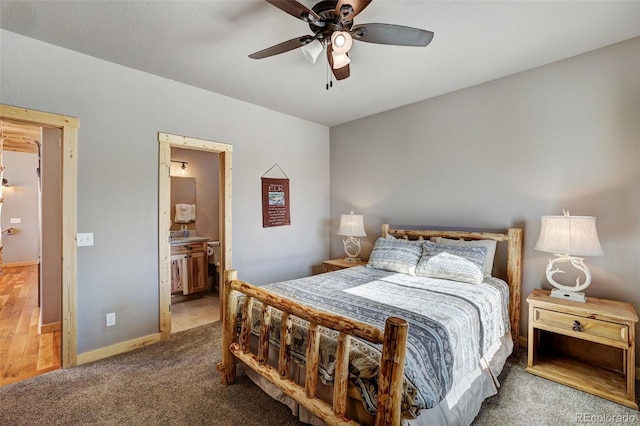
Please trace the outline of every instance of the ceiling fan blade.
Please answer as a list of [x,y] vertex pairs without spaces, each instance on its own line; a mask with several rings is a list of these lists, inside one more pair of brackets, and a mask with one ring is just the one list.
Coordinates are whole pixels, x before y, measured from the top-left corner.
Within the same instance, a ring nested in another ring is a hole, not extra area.
[[306,22],[313,22],[315,23],[321,21],[321,17],[317,13],[296,1],[294,0],[265,0],[269,3],[287,13],[293,16]]
[[[335,11],[336,15],[341,17],[342,22],[353,20],[352,19],[363,10],[370,4],[372,0],[338,0]],[[341,11],[343,6],[351,6],[351,9],[345,8],[345,12]]]
[[328,45],[326,51],[327,49],[327,56],[329,63],[330,68],[337,81],[338,80],[342,80],[348,78],[350,75],[350,68],[349,64],[348,64],[341,68],[337,69],[333,69],[333,61],[332,50],[331,45]]
[[433,38],[434,32],[416,28],[390,24],[373,23],[368,24],[354,25],[350,32],[353,38],[357,40],[371,43],[406,46],[416,46],[423,47],[428,45]]
[[273,46],[254,53],[248,56],[251,58],[254,59],[260,59],[280,54],[301,47],[315,39],[314,36],[305,35],[305,36],[298,37],[281,43]]

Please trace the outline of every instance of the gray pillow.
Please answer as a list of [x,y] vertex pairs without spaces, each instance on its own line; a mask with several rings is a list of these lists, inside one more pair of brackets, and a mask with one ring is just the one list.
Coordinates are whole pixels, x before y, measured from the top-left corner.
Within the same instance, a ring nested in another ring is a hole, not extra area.
[[379,237],[375,243],[368,262],[367,266],[371,268],[403,273],[410,275],[415,275],[418,262],[422,254],[422,244],[408,244],[404,241],[400,240],[392,240]]

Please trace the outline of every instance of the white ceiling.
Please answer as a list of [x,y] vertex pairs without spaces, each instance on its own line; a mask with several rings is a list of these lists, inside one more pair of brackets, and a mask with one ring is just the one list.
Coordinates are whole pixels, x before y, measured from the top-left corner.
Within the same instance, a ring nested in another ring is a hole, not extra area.
[[[286,40],[311,33],[308,25],[264,1],[235,0],[231,1],[14,1],[0,0],[0,26],[5,29],[129,67],[188,84],[328,126],[332,126],[543,65],[640,35],[640,1],[447,1],[375,0],[353,20],[355,24],[382,22],[422,28],[436,33],[428,47],[404,47],[380,45],[355,41],[351,51],[351,76],[326,91],[327,71],[326,58],[323,54],[315,65],[307,61],[299,49],[261,60],[249,59],[248,55]],[[316,1],[300,0],[310,8]]]

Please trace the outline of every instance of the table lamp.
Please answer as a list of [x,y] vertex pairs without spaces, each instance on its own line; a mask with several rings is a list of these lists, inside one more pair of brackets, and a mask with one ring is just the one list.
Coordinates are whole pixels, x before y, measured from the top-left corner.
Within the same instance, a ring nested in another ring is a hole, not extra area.
[[363,215],[355,215],[352,210],[349,214],[345,214],[341,215],[339,227],[337,235],[343,236],[347,236],[347,238],[343,240],[345,252],[347,256],[344,260],[351,262],[359,262],[358,254],[359,256],[361,250],[360,239],[356,237],[362,237],[366,236],[363,224]]
[[[586,297],[582,290],[586,289],[591,283],[591,272],[584,262],[583,256],[599,256],[603,254],[598,237],[596,227],[596,218],[592,216],[571,216],[568,211],[563,211],[563,216],[542,216],[540,236],[535,247],[536,250],[552,253],[556,256],[553,260],[549,260],[546,270],[546,278],[556,289],[552,290],[550,296],[581,302],[586,302]],[[559,263],[570,263],[574,267],[584,273],[586,279],[581,285],[579,276],[576,280],[576,286],[569,286],[561,284],[554,280],[553,275],[557,273],[566,273],[555,265]]]

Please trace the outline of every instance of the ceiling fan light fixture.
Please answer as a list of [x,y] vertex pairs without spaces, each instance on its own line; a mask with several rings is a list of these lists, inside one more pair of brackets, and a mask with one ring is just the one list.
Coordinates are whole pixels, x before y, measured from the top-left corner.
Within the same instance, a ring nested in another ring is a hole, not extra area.
[[347,32],[343,31],[335,31],[331,37],[332,49],[335,54],[346,54],[350,49],[352,45],[352,39],[351,35]]
[[312,63],[315,63],[318,57],[323,50],[323,46],[319,40],[316,39],[306,44],[301,48],[304,57]]
[[344,67],[350,63],[351,61],[349,57],[346,53],[342,54],[337,54],[334,52],[336,51],[332,52],[333,64],[333,69],[339,69]]

